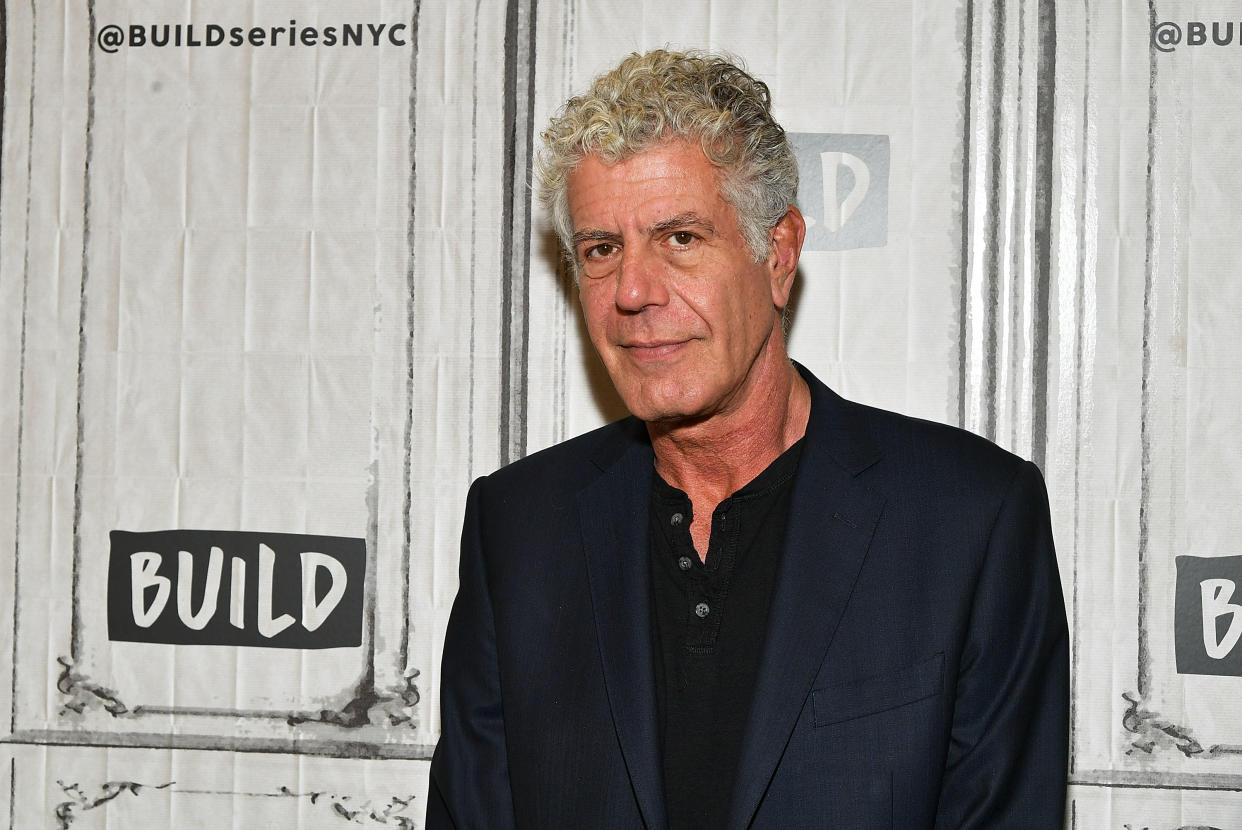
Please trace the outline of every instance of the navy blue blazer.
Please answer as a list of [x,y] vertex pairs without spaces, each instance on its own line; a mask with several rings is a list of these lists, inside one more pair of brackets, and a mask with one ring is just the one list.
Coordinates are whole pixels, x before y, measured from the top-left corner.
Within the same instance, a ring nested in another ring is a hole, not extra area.
[[[813,400],[755,692],[727,829],[1060,828],[1065,804],[1068,703],[1067,627],[1043,481],[1036,467],[968,432],[846,402],[804,370]],[[654,456],[643,424],[631,417],[528,457],[473,483],[461,542],[460,587],[447,627],[441,681],[442,734],[431,765],[426,828],[657,829],[667,828],[656,722],[647,515]]]

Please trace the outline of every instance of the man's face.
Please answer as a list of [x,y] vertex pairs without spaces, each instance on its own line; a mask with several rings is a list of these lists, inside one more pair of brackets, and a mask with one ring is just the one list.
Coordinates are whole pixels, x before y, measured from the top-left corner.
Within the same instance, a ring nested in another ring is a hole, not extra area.
[[697,144],[670,141],[610,166],[588,155],[569,178],[568,191],[582,306],[589,334],[627,408],[644,421],[680,421],[705,418],[740,407],[753,390],[752,371],[762,351],[777,342],[783,355],[778,309],[786,304],[798,252],[790,263],[777,252],[757,264],[742,235],[736,211],[719,190],[718,173]]

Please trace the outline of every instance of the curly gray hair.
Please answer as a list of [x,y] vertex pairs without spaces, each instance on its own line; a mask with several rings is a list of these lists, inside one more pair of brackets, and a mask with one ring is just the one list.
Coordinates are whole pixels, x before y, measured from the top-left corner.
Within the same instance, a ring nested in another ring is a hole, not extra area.
[[570,258],[574,259],[567,179],[584,157],[594,154],[607,163],[617,163],[669,138],[697,139],[710,162],[722,170],[721,187],[737,212],[742,232],[757,263],[770,253],[768,233],[786,213],[795,196],[798,183],[798,165],[781,126],[772,117],[769,87],[746,72],[735,58],[707,53],[656,50],[643,54],[633,53],[612,70],[596,79],[589,93],[571,98],[542,134],[544,145],[537,161],[540,199],[550,213],[555,230]]

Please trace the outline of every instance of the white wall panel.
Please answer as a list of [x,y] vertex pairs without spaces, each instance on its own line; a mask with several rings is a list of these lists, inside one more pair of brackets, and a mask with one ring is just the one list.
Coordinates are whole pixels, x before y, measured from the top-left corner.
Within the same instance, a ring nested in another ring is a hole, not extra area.
[[[494,234],[501,135],[494,122],[502,87],[478,69],[504,40],[504,8],[496,3],[457,7],[381,4],[201,6],[187,19],[184,5],[100,3],[84,9],[38,5],[14,10],[7,21],[10,43],[6,92],[5,236],[5,373],[15,394],[4,414],[14,465],[3,478],[15,600],[11,729],[18,739],[68,743],[156,744],[335,752],[427,756],[436,737],[435,710],[425,692],[436,683],[440,629],[455,587],[453,560],[461,504],[471,477],[498,465],[499,246]],[[176,646],[109,640],[106,600],[109,531],[179,528],[362,537],[368,550],[363,640],[358,647],[315,650]],[[185,48],[127,45],[109,54],[91,40],[108,25],[195,24],[290,26],[373,22],[404,26],[398,43],[347,47]]]

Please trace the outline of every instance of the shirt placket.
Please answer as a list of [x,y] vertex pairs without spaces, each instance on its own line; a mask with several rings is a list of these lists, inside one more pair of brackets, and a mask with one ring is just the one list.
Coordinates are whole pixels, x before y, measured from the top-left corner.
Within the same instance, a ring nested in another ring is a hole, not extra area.
[[[684,646],[689,654],[705,655],[714,653],[722,621],[736,554],[736,545],[741,518],[740,505],[733,499],[727,499],[714,510],[707,558],[705,562],[698,561],[690,541],[690,551],[679,553],[679,570],[685,574],[687,582],[687,611]],[[692,556],[689,569],[682,567],[682,556]],[[688,528],[684,538],[689,539]]]

